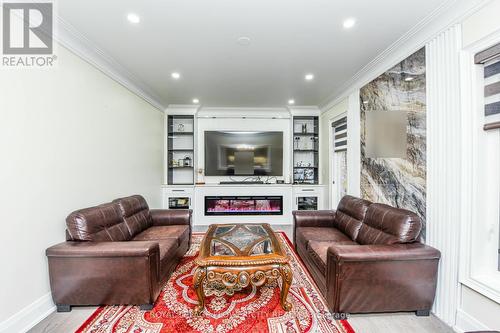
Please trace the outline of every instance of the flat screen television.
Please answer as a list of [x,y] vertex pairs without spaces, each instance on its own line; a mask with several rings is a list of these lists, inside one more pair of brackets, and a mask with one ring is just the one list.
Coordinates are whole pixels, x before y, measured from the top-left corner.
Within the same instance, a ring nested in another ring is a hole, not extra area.
[[205,176],[283,176],[283,132],[249,132],[227,131],[204,131],[205,147]]

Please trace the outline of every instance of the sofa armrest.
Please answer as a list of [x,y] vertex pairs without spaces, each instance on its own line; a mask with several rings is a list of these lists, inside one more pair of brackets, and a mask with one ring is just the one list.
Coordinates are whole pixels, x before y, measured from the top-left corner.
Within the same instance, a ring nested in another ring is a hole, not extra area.
[[191,225],[192,215],[192,210],[185,209],[181,209],[177,210],[177,209],[172,210],[160,209],[151,209],[150,212],[152,219],[153,225],[156,226],[181,225]]
[[417,243],[413,243],[411,244],[377,245],[333,245],[328,248],[328,256],[329,260],[348,262],[388,261],[404,261],[413,260],[436,259],[440,259],[440,252],[432,247]]
[[335,219],[336,211],[334,210],[319,210],[315,211],[292,211],[294,222],[294,229],[298,227],[332,227]]
[[96,257],[149,257],[155,253],[159,253],[159,246],[157,242],[151,241],[135,241],[113,242],[85,242],[69,241],[67,242],[61,243],[48,248],[46,252],[47,257],[83,257],[87,258]]
[[53,300],[58,305],[98,305],[129,304],[138,305],[153,304],[161,290],[159,243],[152,241],[95,242],[74,242],[70,241],[53,246],[45,250],[48,260],[50,283]]
[[327,251],[326,284],[326,297],[331,311],[354,313],[408,311],[415,311],[430,310],[434,301],[440,252],[434,248],[418,243],[411,244],[377,245],[331,245]]

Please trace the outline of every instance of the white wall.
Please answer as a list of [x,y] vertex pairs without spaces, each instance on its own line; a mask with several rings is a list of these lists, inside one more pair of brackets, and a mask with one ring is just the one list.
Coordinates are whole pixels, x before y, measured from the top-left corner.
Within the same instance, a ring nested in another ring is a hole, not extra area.
[[320,154],[319,152],[320,174],[320,184],[330,184],[329,177],[329,172],[331,168],[330,143],[330,137],[331,129],[330,124],[332,120],[338,117],[343,114],[347,114],[348,106],[348,99],[344,98],[334,105],[321,113],[319,120],[320,124],[319,142],[319,146]]
[[474,43],[500,29],[500,22],[499,18],[500,8],[500,0],[490,0],[488,4],[462,21],[462,42],[464,47],[468,47],[470,44]]
[[337,207],[331,207],[332,203],[331,197],[332,193],[332,181],[330,173],[332,167],[333,159],[330,148],[331,134],[331,130],[330,125],[332,120],[344,114],[348,117],[347,131],[348,135],[347,142],[347,160],[348,176],[347,193],[356,196],[360,196],[360,118],[359,91],[357,89],[348,96],[340,99],[322,112],[320,118],[320,183],[328,185],[329,189],[327,202],[331,209]]
[[[461,299],[459,306],[457,317],[457,330],[495,329],[500,330],[500,304],[472,289],[462,284],[460,295]],[[464,49],[468,48],[480,41],[489,37],[493,33],[500,31],[500,22],[499,18],[500,8],[500,0],[492,0],[485,6],[462,21],[462,41]]]
[[57,51],[58,67],[50,69],[3,70],[0,74],[0,153],[2,157],[0,165],[0,192],[2,236],[0,254],[2,267],[0,277],[0,331],[16,332],[24,329],[32,320],[45,315],[52,310],[45,249],[64,240],[65,218],[72,210],[109,201],[118,197],[138,193],[144,195],[152,207],[161,207],[160,189],[163,165],[163,114],[158,110],[65,49],[60,46]]

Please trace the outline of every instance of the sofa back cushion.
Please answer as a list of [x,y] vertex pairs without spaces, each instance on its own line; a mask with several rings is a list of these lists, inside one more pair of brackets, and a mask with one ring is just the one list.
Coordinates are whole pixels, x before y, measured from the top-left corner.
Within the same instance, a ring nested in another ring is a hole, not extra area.
[[143,197],[139,195],[134,195],[129,197],[121,198],[114,200],[113,203],[116,203],[120,209],[123,220],[128,229],[129,233],[133,237],[148,228],[152,225],[152,221],[147,203]]
[[365,218],[361,227],[356,241],[361,244],[386,244],[409,243],[419,240],[420,233],[422,229],[422,223],[419,217],[413,212],[403,209],[396,208],[383,204],[371,204],[366,213]]
[[130,240],[131,236],[122,218],[119,206],[113,203],[108,203],[97,206],[78,210],[70,214],[66,219],[67,229],[67,239],[75,241],[123,241]]
[[335,220],[333,225],[348,236],[353,240],[355,240],[357,236],[366,213],[368,208],[371,203],[369,201],[347,195],[343,197],[339,203],[335,216]]

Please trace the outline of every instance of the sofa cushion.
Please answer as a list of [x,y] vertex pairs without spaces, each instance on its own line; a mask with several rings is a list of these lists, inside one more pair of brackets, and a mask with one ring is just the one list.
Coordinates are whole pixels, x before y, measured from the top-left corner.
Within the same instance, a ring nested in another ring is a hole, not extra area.
[[371,203],[369,201],[347,195],[343,197],[339,203],[336,213],[334,222],[334,226],[341,231],[347,235],[352,239],[350,240],[355,240],[357,236],[363,220],[365,216],[367,210]]
[[159,247],[160,253],[160,273],[162,279],[170,270],[171,266],[177,262],[177,258],[176,254],[178,246],[176,238],[171,238],[165,239],[158,240]]
[[325,275],[326,268],[327,254],[327,250],[331,243],[322,241],[309,241],[307,249],[308,250],[308,254],[312,261],[323,275]]
[[179,246],[183,243],[189,243],[189,226],[185,225],[173,225],[169,226],[156,226],[150,227],[137,235],[132,240],[141,241],[154,240],[171,239],[175,239],[177,243],[177,246]]
[[386,244],[409,243],[414,242],[418,240],[422,229],[422,223],[419,217],[413,212],[403,209],[396,208],[383,204],[372,204],[368,209],[363,223],[361,227],[356,241],[361,244]]
[[351,240],[347,240],[333,243],[329,241],[320,241],[310,240],[307,245],[307,250],[308,254],[311,259],[315,264],[318,269],[322,274],[326,274],[327,250],[329,247],[335,244],[346,245],[357,245],[357,243]]
[[120,198],[113,201],[115,203],[119,206],[125,223],[132,237],[138,234],[152,225],[152,222],[147,203],[143,197],[139,195],[136,195],[124,198]]
[[300,227],[295,230],[296,235],[295,236],[298,245],[302,246],[305,250],[307,248],[307,244],[310,240],[321,241],[338,242],[351,241],[351,239],[337,229],[333,228],[325,227]]
[[97,206],[78,210],[70,214],[66,219],[67,229],[67,237],[69,240],[84,241],[123,241],[130,240],[131,236],[122,218],[119,207],[113,203],[108,203]]

